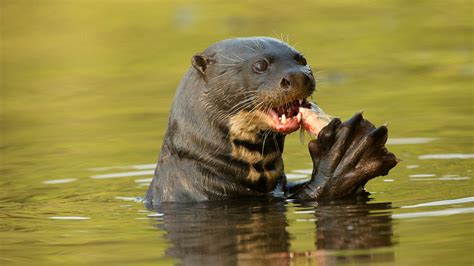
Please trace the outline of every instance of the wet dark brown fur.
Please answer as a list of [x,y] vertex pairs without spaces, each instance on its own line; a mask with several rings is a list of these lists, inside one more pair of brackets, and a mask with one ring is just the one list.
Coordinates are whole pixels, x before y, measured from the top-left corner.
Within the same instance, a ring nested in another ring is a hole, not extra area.
[[[315,79],[303,56],[293,48],[282,42],[272,38],[259,37],[230,39],[219,42],[207,48],[204,52],[193,57],[192,64],[178,88],[170,113],[169,122],[154,177],[145,199],[148,203],[202,201],[255,196],[290,197],[302,199],[316,199],[346,197],[357,193],[370,178],[387,173],[396,163],[396,157],[384,148],[387,134],[386,127],[376,129],[359,114],[344,124],[336,119],[320,133],[320,138],[309,145],[315,168],[311,181],[304,183],[292,184],[286,182],[282,157],[285,135],[274,130],[267,114],[270,108],[310,96],[315,88]],[[260,72],[258,63],[264,61],[269,67]]]

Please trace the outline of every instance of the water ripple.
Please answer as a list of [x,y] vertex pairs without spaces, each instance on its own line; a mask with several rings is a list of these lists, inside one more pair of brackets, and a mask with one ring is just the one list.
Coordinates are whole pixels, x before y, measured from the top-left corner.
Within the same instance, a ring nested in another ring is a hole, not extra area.
[[74,216],[51,216],[53,217],[49,217],[49,219],[58,220],[87,220],[91,219],[90,217]]
[[467,197],[465,198],[461,198],[448,200],[444,200],[431,202],[417,204],[415,205],[403,206],[400,208],[416,208],[420,207],[439,206],[445,205],[458,204],[465,203],[474,202],[474,197]]
[[132,165],[118,166],[104,167],[90,168],[87,170],[94,171],[105,171],[119,169],[134,169],[138,170],[153,169],[156,167],[156,163],[152,164],[146,164]]
[[454,153],[452,154],[430,154],[422,155],[418,156],[418,159],[422,160],[433,159],[469,159],[474,158],[474,154],[468,154]]
[[435,138],[389,138],[387,142],[388,145],[396,145],[415,144],[422,144],[431,142],[437,139]]
[[136,171],[128,172],[112,173],[108,174],[94,175],[90,177],[93,179],[104,179],[115,178],[128,177],[135,176],[148,175],[152,175],[154,174],[154,170],[148,170],[144,171]]
[[60,184],[69,183],[77,181],[77,178],[68,178],[64,179],[60,179],[48,180],[42,181],[42,183],[47,184]]
[[474,207],[470,207],[466,208],[457,208],[442,210],[437,211],[419,212],[411,213],[393,214],[392,217],[394,219],[416,218],[425,217],[433,217],[446,216],[465,213],[474,213]]

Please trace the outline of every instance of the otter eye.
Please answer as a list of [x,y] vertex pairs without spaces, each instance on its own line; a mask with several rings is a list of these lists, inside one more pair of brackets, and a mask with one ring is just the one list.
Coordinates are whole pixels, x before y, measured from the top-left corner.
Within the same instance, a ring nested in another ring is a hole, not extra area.
[[258,73],[261,73],[268,69],[268,62],[264,59],[263,59],[254,63],[253,68],[254,71]]
[[307,61],[306,60],[301,54],[298,54],[294,56],[295,62],[296,60],[298,64],[305,66],[307,65]]

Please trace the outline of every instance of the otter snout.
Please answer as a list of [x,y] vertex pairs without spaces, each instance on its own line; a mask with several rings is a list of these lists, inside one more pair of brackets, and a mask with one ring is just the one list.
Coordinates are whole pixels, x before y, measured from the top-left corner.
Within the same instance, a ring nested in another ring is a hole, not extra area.
[[314,91],[315,87],[315,81],[311,74],[309,75],[301,71],[294,71],[288,73],[281,79],[280,84],[281,88],[285,89],[286,90],[292,90],[294,89],[299,90],[303,90],[310,93]]

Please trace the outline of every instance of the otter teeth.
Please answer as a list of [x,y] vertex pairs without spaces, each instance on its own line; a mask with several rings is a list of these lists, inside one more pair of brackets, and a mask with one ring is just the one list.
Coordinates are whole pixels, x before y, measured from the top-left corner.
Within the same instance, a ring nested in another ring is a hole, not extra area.
[[285,114],[282,114],[281,119],[281,124],[285,125],[287,121],[286,118]]
[[299,101],[299,105],[302,105],[303,101],[301,98]]
[[296,117],[297,117],[298,124],[299,123],[300,123],[302,118],[302,114],[303,113],[299,112]]

